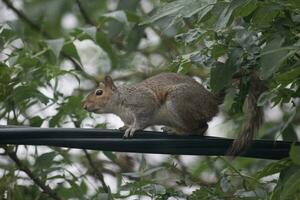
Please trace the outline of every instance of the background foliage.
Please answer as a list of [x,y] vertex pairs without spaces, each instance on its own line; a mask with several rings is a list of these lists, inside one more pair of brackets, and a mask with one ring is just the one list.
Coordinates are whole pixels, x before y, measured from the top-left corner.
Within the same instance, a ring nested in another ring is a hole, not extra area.
[[[81,107],[83,97],[102,80],[104,74],[110,74],[119,82],[133,83],[163,71],[171,71],[198,77],[209,89],[217,91],[228,87],[222,114],[224,134],[235,136],[243,118],[243,107],[245,98],[249,91],[250,78],[247,73],[238,80],[232,79],[234,73],[241,71],[251,72],[255,70],[268,86],[268,90],[261,95],[257,103],[265,108],[265,122],[258,137],[271,139],[298,140],[300,118],[299,114],[300,76],[300,2],[296,0],[225,0],[182,0],[168,1],[146,0],[109,0],[105,1],[59,0],[48,1],[28,0],[3,0],[0,5],[0,124],[27,125],[39,127],[106,127],[106,121],[112,116],[107,116],[98,121],[95,115],[86,113]],[[291,149],[290,158],[278,161],[239,158],[231,162],[222,157],[202,157],[162,156],[157,160],[155,156],[78,150],[62,148],[22,146],[17,147],[3,146],[1,150],[0,169],[0,199],[132,199],[136,198],[155,199],[245,199],[300,199],[300,149],[296,145]]]

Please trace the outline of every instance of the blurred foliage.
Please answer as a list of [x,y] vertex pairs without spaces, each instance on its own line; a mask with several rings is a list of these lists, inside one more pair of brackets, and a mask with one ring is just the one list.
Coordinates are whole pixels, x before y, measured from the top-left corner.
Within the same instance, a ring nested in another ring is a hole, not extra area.
[[[258,105],[278,108],[283,119],[266,121],[260,132],[260,137],[277,140],[279,134],[285,140],[298,140],[297,129],[300,123],[299,104],[300,84],[300,0],[227,0],[182,0],[168,1],[146,0],[109,0],[103,1],[63,0],[41,1],[36,0],[18,1],[2,0],[0,8],[1,17],[0,26],[0,124],[27,125],[39,127],[87,127],[106,127],[105,123],[96,120],[95,115],[86,113],[80,106],[83,98],[105,74],[110,74],[118,81],[136,82],[162,71],[171,71],[199,77],[206,86],[215,92],[227,88],[227,94],[224,106],[226,123],[231,124],[236,134],[243,116],[243,107],[245,98],[249,91],[250,78],[248,73],[236,80],[232,76],[239,71],[257,72],[269,89],[259,97]],[[87,152],[62,148],[40,147],[22,147],[3,147],[0,163],[0,199],[124,199],[128,198],[167,199],[173,197],[179,199],[300,199],[300,150],[298,146],[293,146],[289,158],[275,162],[271,161],[240,158],[233,161],[220,157],[193,157],[192,165],[186,162],[184,156],[169,156],[160,162],[153,162],[149,156],[118,154],[110,152]],[[13,163],[7,156],[18,155]]]

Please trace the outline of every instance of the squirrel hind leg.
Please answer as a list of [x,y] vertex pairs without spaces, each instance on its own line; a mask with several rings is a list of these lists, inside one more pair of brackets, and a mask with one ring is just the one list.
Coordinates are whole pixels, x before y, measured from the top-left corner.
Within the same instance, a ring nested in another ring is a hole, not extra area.
[[203,136],[207,130],[208,128],[208,124],[205,122],[201,122],[197,128],[189,129],[191,128],[183,129],[177,129],[183,133],[185,133],[189,135],[198,135]]
[[171,127],[169,126],[165,126],[160,129],[165,133],[170,134],[180,135],[183,135],[185,132],[183,129]]
[[203,136],[207,130],[208,128],[208,124],[206,122],[202,123],[204,122],[200,123],[199,128],[196,129],[191,132],[194,133],[195,133],[195,134]]
[[171,127],[165,126],[167,127],[162,127],[163,132],[168,134],[183,135],[199,135],[203,136],[207,130],[208,128],[208,124],[206,123],[201,123],[199,127],[195,129],[179,128],[180,127],[173,128],[175,127]]

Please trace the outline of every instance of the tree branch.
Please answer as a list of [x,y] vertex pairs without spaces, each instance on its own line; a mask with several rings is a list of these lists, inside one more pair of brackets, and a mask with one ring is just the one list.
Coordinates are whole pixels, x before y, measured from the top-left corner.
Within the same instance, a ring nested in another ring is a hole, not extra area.
[[95,164],[92,159],[90,155],[85,148],[84,150],[83,150],[86,157],[90,165],[93,169],[95,174],[100,181],[102,185],[104,191],[109,194],[110,192],[110,190],[106,183],[105,183],[103,175],[99,172],[97,166],[96,168]]
[[5,154],[10,157],[10,159],[14,161],[19,170],[20,170],[27,174],[35,184],[39,186],[43,191],[45,193],[50,197],[53,199],[58,200],[62,200],[57,194],[56,192],[52,190],[49,186],[45,185],[42,180],[41,180],[33,174],[33,173],[25,164],[21,162],[17,156],[16,152],[13,151],[9,149],[9,147],[5,145],[2,145],[4,146],[0,146],[5,150]]
[[51,36],[46,32],[37,24],[29,19],[23,12],[15,8],[13,4],[9,1],[11,0],[3,0],[4,4],[14,12],[18,17],[24,21],[29,25],[35,30],[38,32],[40,32],[43,36],[47,38],[51,38]]
[[[53,39],[49,33],[45,31],[37,24],[30,19],[21,11],[15,8],[13,4],[9,1],[11,0],[3,0],[4,4],[14,12],[19,18],[30,26],[36,31],[38,32],[44,37],[48,39]],[[71,61],[74,66],[76,70],[83,71],[81,67],[72,57],[68,55],[63,51],[62,52],[62,56],[66,58]]]

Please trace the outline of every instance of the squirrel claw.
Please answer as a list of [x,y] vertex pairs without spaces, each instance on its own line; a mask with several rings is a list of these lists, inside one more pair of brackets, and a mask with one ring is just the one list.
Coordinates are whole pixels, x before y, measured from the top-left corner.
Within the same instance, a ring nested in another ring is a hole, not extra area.
[[134,133],[136,130],[136,129],[132,127],[128,127],[125,131],[125,135],[124,133],[123,138],[126,138],[133,137]]

